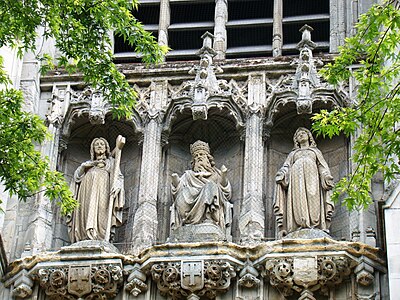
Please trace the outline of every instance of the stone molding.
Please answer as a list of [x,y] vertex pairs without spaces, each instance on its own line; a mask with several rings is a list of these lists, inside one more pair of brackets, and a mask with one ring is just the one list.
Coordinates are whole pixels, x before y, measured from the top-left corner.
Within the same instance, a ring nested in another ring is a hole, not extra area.
[[123,281],[123,273],[120,264],[101,264],[78,264],[67,267],[46,267],[37,269],[32,275],[33,279],[39,282],[40,286],[51,299],[88,299],[110,299],[116,296]]
[[200,297],[204,296],[210,299],[214,299],[218,294],[226,292],[229,288],[231,283],[231,279],[235,277],[236,273],[234,267],[228,262],[224,260],[197,260],[184,260],[172,262],[164,262],[153,264],[150,271],[152,278],[156,283],[161,295],[165,296],[169,296],[173,299],[184,299],[193,295]]
[[[265,271],[264,275],[269,279],[269,283],[285,296],[290,296],[295,292],[299,293],[307,299],[312,299],[313,293],[318,291],[324,295],[328,295],[329,289],[333,288],[341,283],[348,278],[357,262],[345,255],[318,256],[301,256],[276,258],[268,259],[265,264]],[[304,299],[300,297],[299,299]]]
[[[225,293],[234,283],[246,290],[258,288],[264,282],[286,294],[297,293],[301,299],[316,299],[316,293],[326,294],[330,290],[342,284],[351,276],[355,277],[359,289],[366,285],[372,286],[374,281],[372,275],[375,271],[385,272],[384,263],[378,256],[378,249],[364,243],[335,241],[327,237],[307,239],[288,239],[269,242],[260,242],[254,246],[223,242],[181,243],[162,244],[150,247],[142,251],[138,255],[122,254],[111,244],[104,242],[89,241],[79,242],[55,252],[49,252],[26,257],[11,264],[4,278],[4,286],[11,289],[13,297],[29,298],[36,289],[35,285],[39,286],[42,293],[57,299],[91,299],[100,296],[104,299],[110,299],[119,293],[127,293],[134,297],[147,292],[150,280],[156,283],[160,292],[175,299],[198,299],[202,297],[214,299],[216,295]],[[85,283],[85,288],[74,289],[75,282]]]

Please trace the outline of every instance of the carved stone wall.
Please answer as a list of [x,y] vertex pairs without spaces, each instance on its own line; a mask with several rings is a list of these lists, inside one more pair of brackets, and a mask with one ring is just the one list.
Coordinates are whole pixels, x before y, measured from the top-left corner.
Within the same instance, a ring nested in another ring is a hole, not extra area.
[[[89,144],[94,137],[103,136],[112,143],[120,133],[127,138],[121,161],[121,170],[124,176],[125,198],[123,225],[117,229],[115,244],[87,241],[70,245],[64,218],[56,206],[49,205],[43,197],[32,198],[29,202],[8,201],[2,235],[5,239],[6,251],[11,263],[4,277],[4,289],[0,291],[0,298],[45,299],[115,299],[119,300],[146,299],[244,299],[256,300],[279,299],[298,300],[310,299],[387,299],[386,266],[380,249],[376,248],[376,236],[382,239],[378,230],[379,214],[374,206],[364,212],[350,212],[337,204],[329,236],[319,230],[307,229],[290,238],[277,240],[273,201],[276,173],[293,147],[293,134],[298,127],[311,127],[311,113],[353,103],[347,86],[332,87],[322,80],[317,72],[321,65],[331,61],[332,57],[312,53],[315,44],[311,41],[310,27],[303,27],[303,37],[298,45],[299,55],[274,58],[224,60],[226,1],[217,0],[216,50],[212,45],[213,36],[209,33],[203,35],[204,43],[198,54],[198,61],[166,63],[146,68],[139,64],[123,64],[121,69],[138,94],[138,101],[131,120],[113,120],[110,115],[110,108],[103,97],[92,88],[84,85],[79,74],[73,77],[63,73],[44,75],[40,80],[40,92],[38,78],[21,84],[28,98],[28,105],[44,118],[55,141],[41,146],[42,153],[50,156],[51,165],[63,172],[70,183],[78,165],[89,158]],[[226,239],[180,243],[170,240],[171,174],[191,169],[189,145],[198,140],[208,142],[218,168],[225,164],[232,189],[233,219],[231,224],[232,240]],[[335,181],[347,174],[351,167],[348,160],[352,141],[341,136],[331,140],[316,138],[317,143],[330,168]],[[335,50],[346,30],[342,16],[333,22],[340,25],[332,31]],[[165,11],[169,1],[162,0],[162,22],[161,43],[168,44],[166,33],[169,21]],[[343,10],[344,1],[332,1],[332,9]]]
[[[59,152],[60,158],[59,167],[66,176],[68,182],[71,183],[74,172],[81,163],[90,159],[90,144],[92,139],[96,137],[104,137],[110,141],[110,147],[114,148],[115,139],[118,134],[123,134],[128,138],[121,158],[121,171],[124,175],[125,195],[126,202],[123,214],[124,223],[116,232],[115,242],[121,250],[129,248],[132,243],[132,232],[126,228],[133,225],[133,214],[137,208],[137,204],[138,188],[140,183],[139,176],[141,165],[141,147],[140,143],[141,135],[135,132],[135,125],[131,122],[123,122],[113,121],[111,116],[107,116],[105,124],[98,126],[90,124],[86,118],[81,118],[74,120],[74,124],[69,136],[64,136],[63,139],[66,148]],[[56,217],[53,226],[54,230],[53,245],[55,249],[70,244],[64,217],[60,215],[57,207],[53,206],[56,213]]]

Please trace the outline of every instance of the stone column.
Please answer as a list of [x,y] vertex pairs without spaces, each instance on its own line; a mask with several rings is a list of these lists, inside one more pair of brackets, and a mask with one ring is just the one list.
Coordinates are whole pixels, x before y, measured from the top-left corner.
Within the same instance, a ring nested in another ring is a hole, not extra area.
[[262,110],[265,99],[265,81],[262,75],[250,76],[248,90],[249,111],[246,124],[245,146],[244,165],[243,196],[243,202],[241,208],[239,223],[239,228],[242,241],[246,242],[259,241],[264,237],[265,218],[264,213],[264,207],[262,195],[263,181],[263,142],[262,133],[263,125]]
[[[344,40],[346,33],[346,18],[345,20],[346,14],[345,12],[346,8],[346,4],[345,0],[330,0],[330,52],[337,52],[339,46],[344,44]],[[351,14],[349,10],[349,15],[350,15],[349,19],[351,19]]]
[[168,28],[170,24],[170,11],[169,0],[161,0],[160,3],[160,11],[159,24],[158,41],[159,45],[168,45]]
[[276,57],[282,55],[282,45],[283,41],[282,37],[283,33],[282,27],[283,11],[283,0],[275,0],[274,3],[274,8],[273,29],[273,36],[272,53],[274,57]]
[[[7,209],[5,217],[3,232],[8,232],[3,235],[6,249],[9,254],[9,259],[12,260],[22,256],[35,254],[50,248],[52,241],[52,223],[53,215],[49,201],[44,197],[44,193],[38,193],[29,198],[26,202],[21,202],[13,197],[7,205]],[[20,87],[24,96],[24,102],[23,109],[29,113],[40,114],[39,108],[40,96],[40,62],[36,59],[36,55],[32,52],[28,52],[24,55],[20,80]],[[45,156],[51,154],[46,152],[47,148],[42,146],[38,145],[37,149]],[[43,42],[43,38],[38,38],[36,42],[38,46]],[[43,50],[49,52],[52,50],[47,48]],[[38,35],[42,32],[39,28]]]
[[167,100],[167,81],[161,81],[159,82],[153,82],[150,87],[150,100],[149,107],[145,117],[145,123],[142,158],[140,177],[140,183],[138,203],[138,208],[134,216],[133,235],[133,242],[132,249],[135,254],[139,253],[143,249],[152,245],[156,242],[158,236],[157,232],[158,222],[157,205],[158,189],[160,174],[161,153],[162,148],[161,141],[161,133],[162,129],[161,122],[161,108]]
[[225,59],[225,56],[227,48],[227,40],[226,23],[228,19],[228,7],[227,0],[216,0],[215,13],[214,41],[214,50],[218,53],[215,57],[216,60]]
[[[3,58],[3,63],[4,69],[8,75],[12,82],[11,87],[18,89],[20,85],[20,81],[22,66],[22,60],[17,55],[17,49],[13,49],[9,47],[3,46],[0,50],[0,54]],[[5,212],[7,209],[7,204],[10,198],[11,203],[16,203],[16,197],[11,197],[6,189],[0,182],[0,199],[3,201],[0,204],[0,208]],[[6,218],[5,213],[0,213],[0,229],[2,229]],[[12,236],[12,232],[6,229],[2,231],[3,239],[5,235]],[[15,217],[10,215],[6,217],[9,219]],[[4,87],[0,86],[0,91]],[[15,214],[15,211],[12,212]]]

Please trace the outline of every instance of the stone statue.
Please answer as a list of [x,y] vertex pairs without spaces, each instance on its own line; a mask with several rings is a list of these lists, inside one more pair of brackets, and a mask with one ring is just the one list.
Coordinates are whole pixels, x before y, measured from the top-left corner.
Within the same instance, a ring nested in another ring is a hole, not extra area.
[[122,209],[124,205],[124,179],[120,169],[120,164],[121,150],[125,143],[125,138],[119,135],[116,141],[116,147],[111,154],[108,142],[103,138],[96,138],[92,141],[90,149],[91,155],[91,160],[82,163],[75,172],[72,185],[73,194],[79,205],[67,222],[71,243],[84,240],[97,240],[112,241],[115,233],[115,227],[122,225]]
[[330,198],[330,191],[334,184],[329,168],[321,152],[317,147],[311,133],[308,129],[300,127],[295,133],[293,138],[294,142],[294,148],[287,158],[283,166],[276,174],[276,183],[274,210],[277,220],[277,224],[279,232],[279,236],[282,237],[291,232],[305,228],[315,228],[323,230],[327,232],[330,226],[331,218],[334,210],[334,206]]
[[172,174],[172,186],[173,204],[171,210],[171,230],[188,225],[204,224],[204,223],[217,225],[224,233],[226,228],[231,222],[231,215],[230,210],[232,205],[228,202],[231,198],[231,186],[227,178],[227,168],[223,165],[220,170],[216,168],[214,160],[210,153],[209,145],[202,141],[197,141],[189,147],[192,157],[192,170],[187,170],[180,179],[176,173]]

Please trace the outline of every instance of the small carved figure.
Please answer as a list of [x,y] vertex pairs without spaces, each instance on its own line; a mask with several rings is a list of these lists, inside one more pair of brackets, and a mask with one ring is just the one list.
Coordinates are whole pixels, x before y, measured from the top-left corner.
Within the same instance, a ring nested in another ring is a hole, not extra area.
[[96,138],[92,141],[90,149],[91,155],[91,160],[85,162],[80,165],[75,172],[72,187],[75,199],[78,201],[79,205],[67,222],[69,229],[69,235],[72,243],[84,240],[99,240],[112,241],[116,227],[122,225],[122,209],[124,205],[124,178],[120,170],[120,162],[121,150],[125,143],[125,138],[118,136],[116,143],[116,147],[111,154],[108,142],[103,138]]
[[172,174],[172,186],[173,204],[171,210],[171,228],[175,229],[188,224],[192,224],[211,223],[217,225],[224,230],[231,221],[231,215],[228,211],[231,206],[229,202],[231,198],[231,186],[227,178],[227,168],[223,165],[220,170],[215,167],[214,159],[210,153],[209,145],[202,141],[197,141],[190,146],[192,158],[192,170],[187,170],[180,179],[176,173]]
[[276,183],[274,211],[277,219],[277,224],[280,237],[302,228],[317,228],[326,231],[329,229],[332,215],[334,210],[334,206],[330,198],[330,191],[334,185],[333,179],[328,166],[319,149],[317,149],[315,141],[311,133],[308,129],[300,127],[295,133],[293,138],[294,142],[294,148],[287,158],[283,166],[276,174]]

